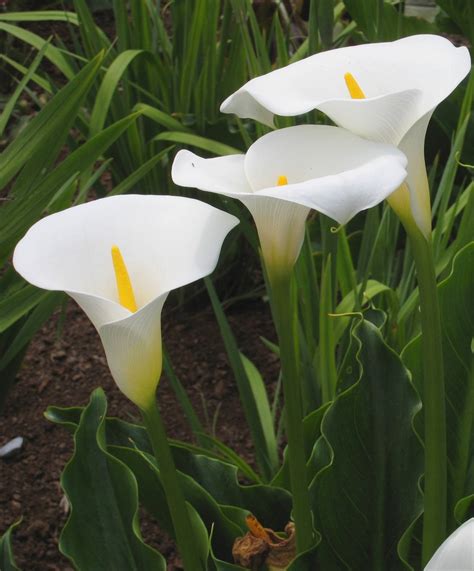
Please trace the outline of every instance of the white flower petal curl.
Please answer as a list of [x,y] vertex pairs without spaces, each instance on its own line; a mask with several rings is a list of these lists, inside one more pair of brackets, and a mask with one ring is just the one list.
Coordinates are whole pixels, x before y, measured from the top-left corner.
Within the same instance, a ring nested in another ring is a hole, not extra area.
[[[161,371],[161,309],[169,291],[192,282],[212,272],[217,262],[223,240],[227,234],[238,222],[237,218],[199,201],[181,197],[128,195],[101,199],[48,216],[34,225],[16,247],[13,260],[16,270],[31,283],[44,289],[65,291],[75,299],[93,322],[103,342],[111,372],[122,391],[136,404],[143,406],[153,398]],[[138,307],[134,314],[120,305],[111,254],[112,245],[117,245],[122,252],[130,277]]]
[[474,568],[474,518],[471,518],[461,526],[450,536],[445,541],[437,550],[425,568],[425,571],[472,571]]
[[229,155],[207,159],[202,158],[187,150],[180,150],[174,160],[171,173],[172,179],[179,186],[195,188],[228,196],[235,197],[252,193],[252,189],[249,185],[245,175],[244,165],[245,159],[245,154]]
[[[371,140],[399,145],[408,157],[408,193],[398,193],[398,211],[405,214],[403,220],[410,225],[414,222],[427,238],[431,233],[431,209],[423,155],[426,127],[430,116],[437,105],[451,93],[471,70],[470,52],[464,47],[457,48],[448,40],[438,35],[417,35],[391,42],[353,46],[320,53],[252,80],[225,100],[221,107],[221,111],[255,119],[272,126],[274,114],[292,116],[318,109],[328,115],[336,124]],[[365,99],[352,99],[344,79],[345,73],[351,73],[365,95]]]
[[[435,35],[416,35],[391,42],[353,46],[322,52],[290,65],[251,80],[222,103],[221,111],[255,119],[267,124],[272,124],[273,115],[294,116],[316,109],[322,109],[329,103],[341,103],[331,108],[331,117],[338,124],[350,128],[343,119],[346,114],[345,104],[354,106],[344,80],[344,75],[349,71],[356,79],[368,101],[380,106],[380,99],[392,94],[389,101],[383,102],[386,107],[393,106],[392,117],[401,107],[398,98],[405,99],[407,91],[418,90],[420,95],[409,108],[404,109],[402,123],[409,126],[435,107],[452,92],[469,71],[471,66],[469,52],[466,47],[456,48],[448,39]],[[355,107],[364,108],[359,99]],[[398,144],[393,139],[387,142]]]
[[[16,247],[14,258],[15,268],[31,283],[42,288],[97,298],[96,302],[90,302],[90,313],[101,313],[93,307],[105,301],[105,312],[96,318],[96,327],[115,318],[110,312],[117,311],[116,319],[131,314],[119,305],[110,247],[117,245],[122,252],[133,286],[138,307],[142,307],[159,295],[196,280],[210,272],[214,268],[223,238],[238,221],[233,217],[200,201],[181,197],[161,196],[127,195],[97,200],[48,216],[34,225]],[[109,306],[114,303],[119,307],[116,311]]]
[[[402,183],[406,176],[406,156],[392,145],[378,144],[358,137],[343,129],[326,126],[302,125],[272,132],[255,142],[248,151],[245,160],[245,171],[249,182],[256,194],[296,203],[321,212],[343,224],[347,223],[355,214],[381,202]],[[276,185],[279,173],[286,176],[289,184],[282,186]]]
[[[222,194],[240,199],[250,210],[256,223],[265,260],[268,265],[286,268],[293,266],[299,253],[304,235],[304,223],[310,208],[324,213],[341,223],[346,223],[358,212],[381,202],[402,183],[406,176],[406,158],[403,153],[391,145],[376,143],[361,138],[341,128],[317,125],[303,125],[274,131],[262,137],[251,146],[246,154],[207,159],[203,159],[188,151],[180,151],[175,158],[172,170],[172,178],[176,184]],[[277,186],[279,176],[284,176],[289,184]]]

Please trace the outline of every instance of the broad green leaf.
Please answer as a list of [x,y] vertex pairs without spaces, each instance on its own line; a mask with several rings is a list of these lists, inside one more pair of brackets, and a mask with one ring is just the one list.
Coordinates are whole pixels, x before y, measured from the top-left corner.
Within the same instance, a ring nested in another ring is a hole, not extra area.
[[[443,339],[443,352],[446,394],[448,466],[448,530],[452,531],[456,527],[455,510],[458,503],[462,502],[458,509],[458,515],[463,518],[474,515],[474,502],[472,501],[474,493],[474,388],[472,342],[474,334],[474,316],[471,310],[474,297],[474,241],[460,251],[454,259],[451,273],[438,287]],[[403,351],[403,360],[412,373],[414,383],[422,395],[423,392],[423,375],[421,355],[421,336],[417,336]],[[423,411],[417,417],[417,430],[423,435]],[[462,499],[470,497],[468,504]]]
[[[173,536],[173,529],[166,502],[166,496],[162,486],[159,468],[153,456],[132,448],[112,446],[109,449],[112,454],[126,464],[132,471],[137,481],[140,497],[140,502],[157,520]],[[180,484],[186,500],[198,513],[210,533],[213,528],[215,549],[218,556],[229,557],[234,540],[243,532],[239,527],[223,514],[220,507],[210,493],[191,477],[184,474],[179,474]],[[199,546],[202,552],[207,545],[207,535],[204,545]]]
[[[200,450],[178,442],[170,442],[175,463],[182,479],[183,491],[188,502],[193,505],[209,529],[215,521],[213,533],[216,537],[213,543],[217,555],[227,553],[233,539],[245,530],[244,520],[247,513],[252,511],[266,526],[281,530],[289,520],[291,505],[291,495],[279,486],[253,485],[241,485],[238,478],[238,468],[217,458],[207,450]],[[109,452],[121,459],[131,468],[137,478],[141,501],[163,526],[172,532],[169,513],[165,505],[164,493],[159,480],[159,475],[145,429],[141,426],[132,424],[113,418],[106,418],[106,438]],[[49,420],[61,424],[73,433],[79,421],[82,409],[78,407],[69,408],[49,407],[46,416]],[[219,542],[218,538],[222,539],[222,546]]]
[[209,446],[217,450],[219,454],[215,457],[218,459],[222,459],[235,466],[250,483],[255,484],[263,484],[262,480],[259,475],[255,472],[249,464],[231,448],[218,439],[207,434],[201,434],[200,436],[203,440],[208,442]]
[[344,0],[344,3],[350,15],[356,22],[367,40],[371,42],[378,41],[391,41],[402,37],[416,34],[431,33],[435,33],[436,29],[435,25],[416,17],[408,17],[398,12],[397,8],[391,1],[385,0]]
[[75,434],[75,450],[62,475],[61,483],[71,505],[71,513],[60,537],[60,549],[74,564],[79,571],[106,571],[123,569],[128,571],[161,570],[165,571],[166,565],[164,558],[157,552],[142,542],[138,522],[138,489],[136,480],[128,467],[108,452],[106,448],[105,427],[106,401],[103,390],[97,389],[92,395],[88,406],[83,410],[79,425]]
[[[351,315],[344,315],[355,311],[356,305],[356,298],[359,294],[359,288],[356,293],[353,291],[346,295],[337,306],[334,315],[334,332],[335,342],[337,345],[345,330],[350,323],[351,319]],[[375,280],[368,280],[363,296],[364,301],[369,301],[378,295],[384,292],[390,291],[390,287]]]
[[20,571],[15,562],[11,542],[11,536],[16,527],[20,524],[21,520],[10,526],[0,538],[0,569],[3,571]]
[[354,325],[351,335],[352,368],[359,372],[354,383],[340,393],[328,409],[322,422],[320,437],[313,456],[320,467],[310,486],[316,526],[322,538],[317,554],[320,568],[333,570],[352,569],[400,571],[401,563],[397,553],[397,544],[407,528],[421,510],[421,498],[416,486],[422,470],[422,450],[412,425],[413,419],[420,407],[420,402],[409,380],[409,375],[398,356],[385,343],[378,329],[372,323],[362,320]]
[[[313,411],[303,419],[305,450],[306,455],[309,459],[307,464],[308,472],[308,479],[311,481],[318,469],[318,464],[314,457],[314,449],[321,434],[321,424],[325,413],[330,404],[330,402]],[[278,473],[272,481],[270,485],[282,487],[288,490],[291,490],[289,467],[288,459],[285,451],[283,464]]]

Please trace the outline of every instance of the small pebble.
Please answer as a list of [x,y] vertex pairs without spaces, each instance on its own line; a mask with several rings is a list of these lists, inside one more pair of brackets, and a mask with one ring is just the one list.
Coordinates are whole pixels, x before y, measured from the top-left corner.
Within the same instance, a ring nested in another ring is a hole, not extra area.
[[23,446],[24,440],[22,437],[16,437],[1,447],[0,448],[0,458],[9,458],[13,456],[19,452]]

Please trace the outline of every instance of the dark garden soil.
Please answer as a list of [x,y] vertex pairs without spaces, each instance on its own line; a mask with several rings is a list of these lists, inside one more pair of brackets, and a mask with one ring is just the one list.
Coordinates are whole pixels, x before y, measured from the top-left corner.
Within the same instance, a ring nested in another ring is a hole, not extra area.
[[[58,536],[67,516],[67,509],[59,483],[60,474],[72,451],[72,437],[65,430],[45,420],[43,413],[48,405],[72,406],[86,404],[93,389],[101,385],[107,393],[110,414],[128,420],[137,418],[137,411],[118,390],[109,374],[101,344],[95,330],[80,309],[70,302],[59,336],[60,315],[55,315],[36,336],[29,349],[17,382],[10,393],[0,423],[0,446],[16,436],[25,438],[23,449],[13,458],[0,460],[0,533],[22,516],[22,521],[14,536],[13,544],[18,564],[23,571],[72,571],[72,565],[58,552]],[[251,461],[253,453],[248,431],[241,412],[237,390],[211,308],[200,310],[173,312],[163,317],[163,337],[177,374],[184,385],[203,422],[210,425],[217,410],[216,435]],[[267,381],[273,385],[278,369],[277,358],[261,343],[260,335],[274,340],[274,331],[267,306],[259,301],[234,306],[228,312],[230,322],[242,351],[256,363]],[[158,390],[158,396],[170,437],[191,441],[191,436],[185,419],[167,379],[163,377]],[[160,550],[169,562],[169,569],[176,569],[173,545],[145,514],[140,520],[145,540]]]

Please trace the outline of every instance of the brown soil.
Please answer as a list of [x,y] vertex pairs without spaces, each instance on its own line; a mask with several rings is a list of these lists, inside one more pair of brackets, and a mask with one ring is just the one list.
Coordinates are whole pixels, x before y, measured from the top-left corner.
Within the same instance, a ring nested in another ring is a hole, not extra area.
[[[23,517],[22,523],[15,533],[13,544],[17,563],[23,571],[72,571],[72,565],[58,552],[58,537],[66,518],[59,481],[61,472],[72,451],[72,439],[69,433],[44,419],[43,414],[48,405],[72,406],[86,404],[93,389],[100,385],[105,389],[109,403],[109,414],[129,420],[138,417],[136,409],[117,389],[108,371],[101,344],[93,327],[78,307],[70,303],[59,335],[60,315],[55,315],[37,335],[30,347],[16,384],[9,395],[5,410],[0,420],[0,446],[16,436],[23,436],[26,441],[21,452],[13,458],[0,461],[0,534],[12,523]],[[163,320],[163,337],[178,376],[184,385],[203,423],[212,423],[217,410],[216,435],[251,461],[253,452],[248,430],[242,415],[236,386],[212,311],[206,308],[196,311],[167,314]],[[265,379],[271,382],[275,380],[278,368],[277,358],[266,349],[258,337],[264,336],[274,341],[274,332],[268,308],[261,302],[236,306],[227,314],[242,351],[257,364]],[[192,440],[182,412],[165,377],[158,388],[158,396],[170,437]],[[142,519],[142,530],[145,540],[160,550],[169,562],[169,569],[175,569],[174,546],[146,514]]]

